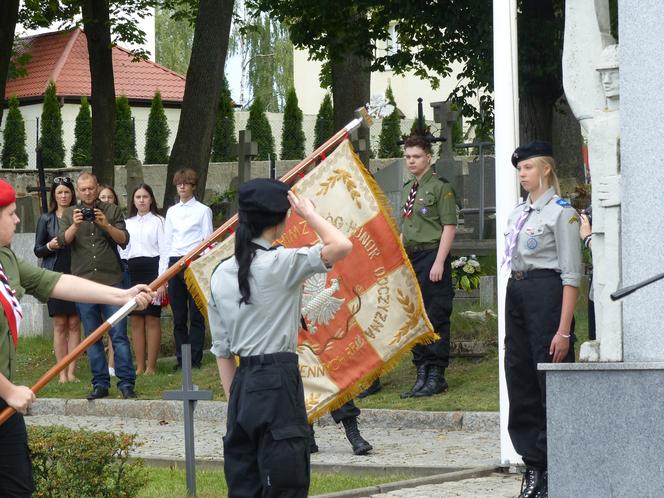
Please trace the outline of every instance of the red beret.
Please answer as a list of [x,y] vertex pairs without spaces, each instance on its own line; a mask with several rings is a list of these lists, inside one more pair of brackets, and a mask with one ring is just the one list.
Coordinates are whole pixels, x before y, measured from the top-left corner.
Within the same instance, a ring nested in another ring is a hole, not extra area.
[[16,193],[14,189],[10,184],[3,180],[0,180],[0,207],[4,207],[16,201]]

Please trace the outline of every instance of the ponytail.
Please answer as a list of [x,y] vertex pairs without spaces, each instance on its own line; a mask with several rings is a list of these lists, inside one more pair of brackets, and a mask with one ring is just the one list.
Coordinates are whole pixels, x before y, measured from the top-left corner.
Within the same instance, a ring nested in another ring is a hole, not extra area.
[[262,214],[260,220],[252,220],[244,219],[237,225],[235,233],[235,256],[238,266],[238,284],[241,297],[239,301],[239,305],[246,304],[250,304],[251,291],[249,281],[251,264],[256,254],[257,246],[251,242],[255,238],[260,237],[264,230],[282,223],[285,218],[286,212],[281,214]]
[[239,304],[249,304],[250,294],[249,276],[251,263],[255,255],[256,249],[250,244],[253,238],[251,227],[248,223],[238,223],[235,234],[235,255],[238,265],[238,281],[241,297]]

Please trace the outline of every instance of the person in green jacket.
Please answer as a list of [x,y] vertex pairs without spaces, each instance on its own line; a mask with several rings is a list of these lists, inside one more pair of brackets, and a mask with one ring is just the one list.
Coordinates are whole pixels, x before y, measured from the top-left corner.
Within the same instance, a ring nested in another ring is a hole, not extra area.
[[10,407],[17,411],[0,428],[0,491],[4,497],[30,497],[34,491],[32,468],[27,441],[27,433],[23,417],[35,400],[35,394],[27,387],[14,384],[16,364],[16,348],[19,341],[20,322],[23,316],[20,300],[25,293],[30,294],[43,302],[52,297],[65,300],[123,305],[132,299],[136,300],[138,309],[145,308],[155,295],[147,285],[138,285],[130,289],[121,289],[100,284],[70,275],[54,272],[28,264],[16,256],[9,246],[20,220],[16,213],[16,193],[12,186],[0,179],[0,303],[2,310],[0,321],[0,410]]

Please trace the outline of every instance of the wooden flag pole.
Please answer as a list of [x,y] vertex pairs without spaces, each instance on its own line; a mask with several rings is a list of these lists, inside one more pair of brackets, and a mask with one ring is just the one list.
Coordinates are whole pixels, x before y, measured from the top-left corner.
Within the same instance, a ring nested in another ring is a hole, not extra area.
[[[73,350],[51,368],[31,386],[31,390],[36,394],[92,345],[102,338],[105,333],[115,324],[127,316],[136,306],[136,301],[132,299],[122,307],[92,333]],[[319,147],[282,177],[281,181],[288,183],[303,170],[314,163],[322,156],[339,145],[350,132],[361,125],[371,126],[372,119],[364,107],[357,110],[358,116]],[[236,213],[204,241],[184,256],[149,285],[152,290],[157,290],[210,247],[228,231],[237,224],[238,218]],[[0,414],[0,426],[9,419],[15,411],[12,407],[6,407]]]

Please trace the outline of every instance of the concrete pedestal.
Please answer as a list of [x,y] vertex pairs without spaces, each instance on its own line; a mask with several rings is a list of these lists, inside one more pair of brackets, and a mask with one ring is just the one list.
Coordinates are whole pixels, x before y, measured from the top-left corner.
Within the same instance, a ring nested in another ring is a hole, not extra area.
[[540,364],[539,368],[546,371],[547,391],[549,494],[550,498],[566,498],[655,497],[664,495],[664,422],[664,362],[632,362],[619,363]]

